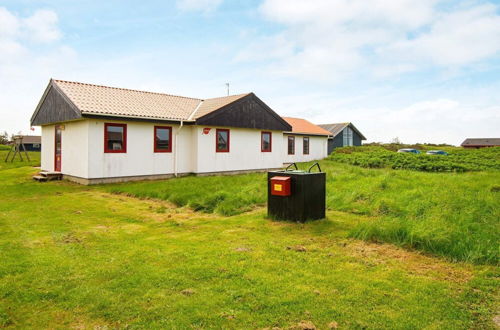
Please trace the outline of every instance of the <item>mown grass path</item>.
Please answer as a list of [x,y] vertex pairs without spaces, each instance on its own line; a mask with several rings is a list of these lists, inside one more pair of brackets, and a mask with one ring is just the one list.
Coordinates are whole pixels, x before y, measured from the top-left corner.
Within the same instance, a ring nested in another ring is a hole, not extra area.
[[367,216],[329,210],[327,220],[303,224],[267,221],[263,207],[232,217],[197,212],[157,200],[145,200],[108,193],[99,187],[85,187],[63,182],[36,183],[31,181],[32,167],[20,167],[0,170],[0,327],[15,328],[124,327],[141,328],[231,328],[240,329],[273,327],[288,328],[307,320],[322,330],[334,321],[342,328],[493,328],[498,305],[496,292],[498,267],[457,263],[398,248],[389,244],[372,244],[347,237],[353,226],[374,220]]

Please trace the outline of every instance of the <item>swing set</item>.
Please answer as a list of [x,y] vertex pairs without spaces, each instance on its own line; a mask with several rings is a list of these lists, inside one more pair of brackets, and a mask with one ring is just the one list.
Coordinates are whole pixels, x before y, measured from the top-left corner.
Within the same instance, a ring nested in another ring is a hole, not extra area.
[[[21,135],[17,135],[13,137],[13,142],[12,146],[7,155],[5,159],[5,162],[9,162],[7,161],[13,162],[17,154],[19,157],[20,161],[24,161],[22,153],[24,152],[24,154],[28,161],[30,161],[30,159],[25,147],[23,143],[23,136]],[[12,153],[12,158],[11,156]]]

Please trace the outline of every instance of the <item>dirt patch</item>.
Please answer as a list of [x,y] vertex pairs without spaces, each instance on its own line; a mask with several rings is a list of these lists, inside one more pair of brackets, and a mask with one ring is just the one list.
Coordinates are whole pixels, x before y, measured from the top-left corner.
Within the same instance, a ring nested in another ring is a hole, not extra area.
[[337,329],[338,327],[338,323],[334,321],[330,322],[328,325],[328,329]]
[[227,312],[223,312],[222,314],[221,312],[221,317],[226,318],[224,319],[232,320],[236,318],[236,316],[232,313]]
[[249,248],[245,247],[239,247],[235,248],[235,251],[238,252],[248,252],[253,251]]
[[289,250],[295,251],[298,252],[307,252],[307,248],[305,246],[299,245],[295,245],[297,246],[287,246],[286,249]]
[[458,283],[467,283],[473,276],[471,265],[461,264],[453,264],[437,258],[424,255],[415,251],[409,251],[390,244],[381,244],[355,241],[348,243],[344,247],[350,255],[361,258],[366,262],[373,265],[390,264],[393,266],[397,266],[405,270],[409,273],[419,276],[424,276],[439,280],[451,281]]
[[181,293],[182,294],[186,296],[190,296],[195,294],[196,293],[194,289],[187,288],[187,289],[182,290]]
[[289,328],[291,329],[296,330],[315,330],[317,329],[315,325],[310,321],[304,321],[304,320],[300,322],[296,325]]
[[67,244],[79,244],[83,242],[83,239],[76,236],[72,233],[68,233],[68,234],[63,235],[59,240],[60,243]]
[[500,315],[496,315],[493,319],[493,322],[498,329],[500,329]]

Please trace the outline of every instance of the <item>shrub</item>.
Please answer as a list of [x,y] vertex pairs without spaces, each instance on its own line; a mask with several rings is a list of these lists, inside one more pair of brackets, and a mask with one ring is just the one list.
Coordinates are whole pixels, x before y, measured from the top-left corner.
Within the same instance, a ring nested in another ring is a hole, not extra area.
[[428,172],[460,172],[486,170],[500,170],[500,147],[469,150],[456,148],[446,156],[421,154],[401,153],[390,151],[381,146],[364,146],[360,147],[348,147],[340,148],[330,155],[328,159],[366,168],[379,168],[386,167],[394,169],[404,169]]

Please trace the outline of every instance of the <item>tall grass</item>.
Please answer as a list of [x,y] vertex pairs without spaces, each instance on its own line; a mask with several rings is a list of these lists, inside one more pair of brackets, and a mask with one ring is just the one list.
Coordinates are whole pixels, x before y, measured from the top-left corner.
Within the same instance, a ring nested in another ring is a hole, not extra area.
[[261,206],[265,204],[266,200],[266,195],[265,174],[259,173],[242,175],[231,176],[185,177],[163,181],[132,183],[105,186],[110,192],[125,194],[141,198],[147,198],[167,200],[179,206],[187,206],[197,211],[209,213],[217,213],[226,216],[239,214],[250,210],[256,206]]
[[[390,242],[448,257],[454,260],[464,260],[472,262],[497,264],[499,259],[500,179],[500,172],[494,171],[459,173],[426,173],[413,171],[384,169],[367,169],[326,160],[322,162],[321,166],[327,174],[327,208],[333,210],[369,216],[374,220],[356,225],[351,232],[352,237],[375,241]],[[212,177],[190,177],[154,182],[127,183],[123,184],[103,186],[108,191],[144,198],[166,199],[180,206],[187,206],[199,211],[224,215],[234,215],[250,210],[254,207],[265,205],[267,187],[265,174],[245,174],[247,175]]]
[[346,212],[372,216],[373,220],[358,224],[351,232],[351,236],[365,240],[390,242],[458,260],[480,263],[498,264],[500,235],[499,227],[500,211],[500,194],[499,190],[500,172],[487,172],[456,174],[419,173],[412,171],[375,170],[336,165],[333,163],[324,167],[328,170],[328,203],[329,208]]

